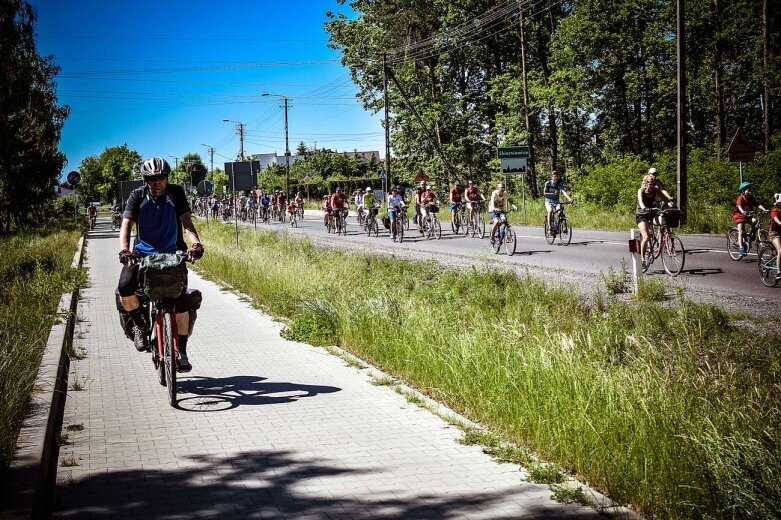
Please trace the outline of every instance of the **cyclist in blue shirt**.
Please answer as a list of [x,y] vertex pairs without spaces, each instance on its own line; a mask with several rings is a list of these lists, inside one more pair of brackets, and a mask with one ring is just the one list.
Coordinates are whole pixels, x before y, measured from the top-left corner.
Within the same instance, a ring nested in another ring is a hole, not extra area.
[[551,174],[551,179],[545,182],[543,192],[548,226],[550,229],[551,223],[551,213],[559,202],[560,194],[565,196],[568,202],[572,202],[571,198],[564,190],[564,186],[563,182],[559,180],[558,172],[554,170]]
[[[152,158],[143,163],[141,173],[145,184],[131,192],[127,202],[120,231],[120,249],[119,258],[123,266],[118,286],[121,303],[133,322],[134,345],[139,352],[148,350],[145,320],[136,291],[138,287],[138,267],[137,258],[159,253],[173,253],[187,249],[184,239],[185,232],[192,245],[188,252],[189,260],[202,258],[204,250],[192,221],[190,207],[182,186],[167,183],[171,170],[170,165],[163,158]],[[179,350],[178,370],[187,371],[192,369],[186,351],[189,332],[189,314],[182,297],[176,303]],[[130,251],[130,235],[135,224],[137,237],[134,251]]]

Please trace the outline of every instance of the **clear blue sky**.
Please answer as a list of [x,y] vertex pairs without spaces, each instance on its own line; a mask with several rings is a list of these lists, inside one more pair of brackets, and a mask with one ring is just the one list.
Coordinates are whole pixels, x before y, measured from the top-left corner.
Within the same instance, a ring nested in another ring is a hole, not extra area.
[[223,118],[246,123],[245,154],[284,152],[284,113],[279,99],[259,96],[263,91],[291,98],[289,109],[290,148],[294,152],[298,142],[340,150],[377,150],[385,156],[381,114],[366,113],[354,96],[356,90],[346,69],[339,64],[339,53],[328,48],[324,25],[327,10],[354,15],[347,6],[339,6],[335,0],[223,1],[29,0],[38,13],[37,40],[39,53],[53,56],[62,69],[56,83],[60,102],[72,107],[64,128],[60,147],[69,160],[63,172],[75,170],[86,156],[99,154],[104,148],[125,143],[145,156],[181,157],[187,153],[198,152],[208,166],[206,144],[216,148],[215,166],[236,157],[240,147],[234,124],[223,122]]

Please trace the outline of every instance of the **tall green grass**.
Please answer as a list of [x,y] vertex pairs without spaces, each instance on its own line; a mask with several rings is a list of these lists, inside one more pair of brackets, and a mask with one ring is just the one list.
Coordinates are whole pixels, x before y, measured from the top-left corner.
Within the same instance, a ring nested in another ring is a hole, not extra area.
[[286,336],[318,344],[337,343],[514,441],[561,465],[612,497],[656,518],[774,518],[781,503],[781,449],[778,445],[780,421],[781,361],[779,332],[745,333],[734,326],[729,315],[714,307],[681,300],[665,304],[639,301],[627,304],[608,299],[587,307],[574,292],[549,287],[539,281],[497,270],[473,268],[465,272],[446,269],[434,262],[413,263],[396,259],[314,248],[309,242],[243,230],[240,251],[235,248],[233,231],[220,225],[200,225],[207,252],[200,264],[206,273],[248,293],[273,314],[291,318]]
[[76,284],[81,283],[83,276],[70,267],[79,235],[77,231],[50,231],[41,230],[0,239],[0,471],[7,469],[11,462],[16,445],[17,437],[33,387],[41,357],[50,329],[56,318],[57,305],[63,292],[73,290]]

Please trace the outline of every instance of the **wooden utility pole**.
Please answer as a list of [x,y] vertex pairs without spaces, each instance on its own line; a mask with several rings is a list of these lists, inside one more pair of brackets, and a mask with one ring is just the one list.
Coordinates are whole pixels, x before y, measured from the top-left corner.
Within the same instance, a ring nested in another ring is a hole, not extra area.
[[685,97],[686,87],[686,70],[685,66],[686,56],[685,28],[684,24],[685,0],[677,0],[677,25],[676,29],[677,51],[677,156],[677,198],[679,207],[682,213],[682,222],[685,222],[688,203],[687,182],[687,163],[686,116],[686,101]]
[[384,92],[384,116],[385,138],[385,178],[389,183],[391,178],[390,152],[389,107],[388,84],[387,54],[383,54],[383,70]]
[[535,199],[538,195],[537,190],[536,171],[534,159],[534,135],[531,122],[529,106],[530,102],[529,94],[527,66],[526,59],[526,43],[524,25],[524,17],[523,2],[520,2],[519,13],[519,34],[520,38],[523,92],[523,98],[525,122],[527,133],[527,142],[529,146],[528,168],[532,195]]
[[761,10],[762,8],[761,18],[763,49],[763,91],[762,95],[764,146],[764,153],[770,152],[771,117],[770,119],[771,109],[771,104],[769,88],[769,56],[768,7],[768,0],[762,0]]

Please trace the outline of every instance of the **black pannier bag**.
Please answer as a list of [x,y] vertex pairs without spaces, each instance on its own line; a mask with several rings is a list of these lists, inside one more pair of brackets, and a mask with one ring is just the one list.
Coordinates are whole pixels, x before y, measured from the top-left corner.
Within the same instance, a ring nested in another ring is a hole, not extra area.
[[[192,335],[194,324],[197,318],[197,311],[200,307],[202,302],[202,294],[200,290],[188,288],[177,305],[177,311],[184,312],[185,309],[189,313],[190,331],[190,335]],[[124,309],[121,303],[119,292],[117,289],[115,295],[116,306],[120,316],[120,324],[128,339],[133,339],[133,322],[129,315]]]

